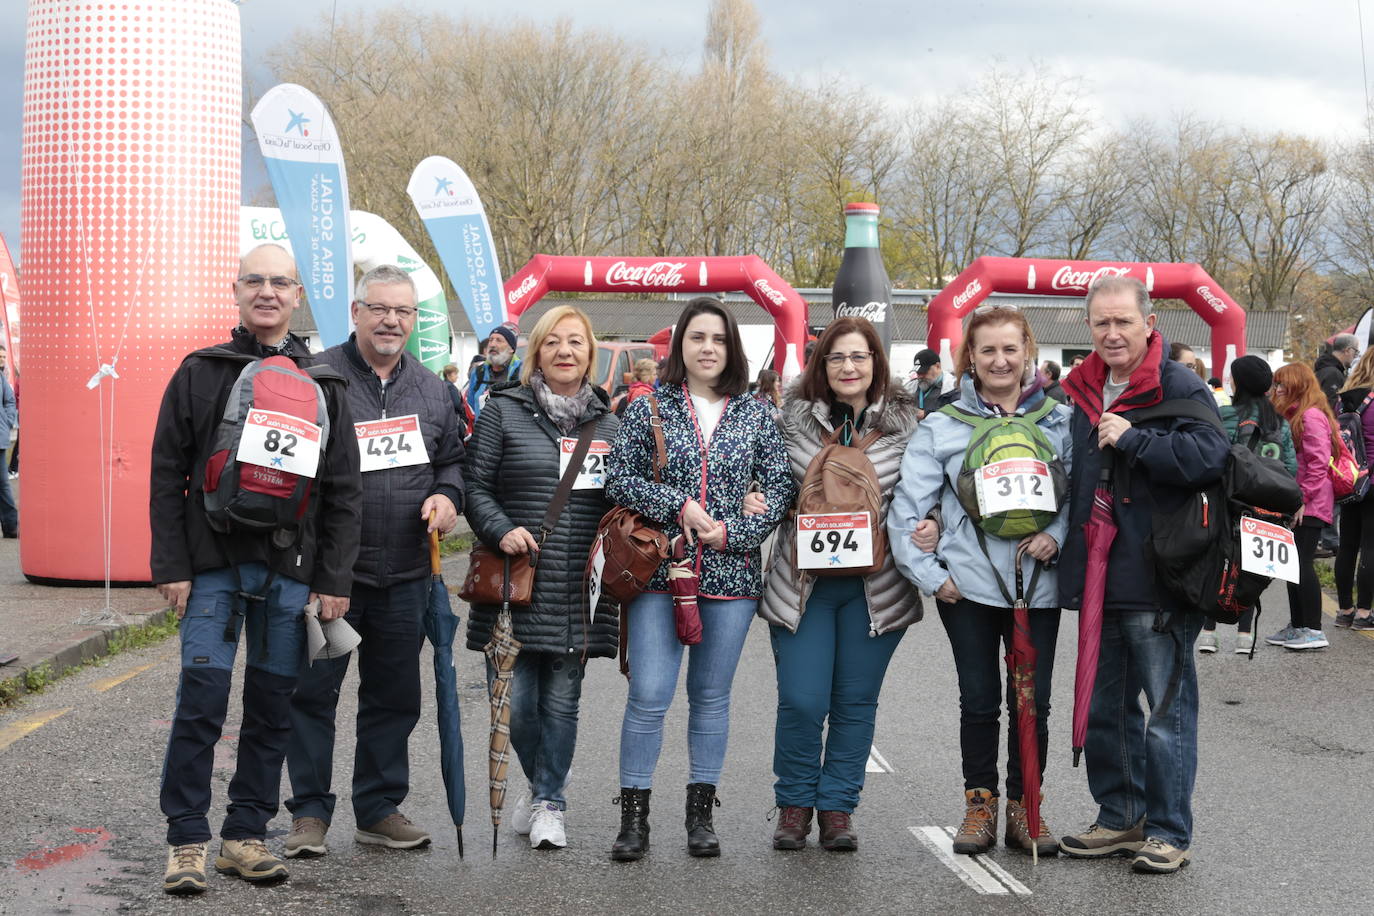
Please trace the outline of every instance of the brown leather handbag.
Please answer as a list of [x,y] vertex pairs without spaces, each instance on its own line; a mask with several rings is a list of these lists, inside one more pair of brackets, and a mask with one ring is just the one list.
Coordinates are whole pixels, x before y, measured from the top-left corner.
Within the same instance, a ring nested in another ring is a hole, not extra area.
[[[594,574],[592,558],[599,548],[605,557],[602,575],[602,594],[626,605],[644,591],[660,565],[669,555],[669,539],[656,523],[625,507],[619,506],[609,511],[601,520],[584,575],[589,581]],[[657,401],[652,395],[644,395],[649,398],[650,422],[655,442],[653,477],[655,483],[661,482],[661,469],[667,466],[667,451]]]
[[[506,554],[479,541],[471,550],[467,575],[458,593],[460,598],[470,604],[499,605],[507,600],[503,590],[506,573],[505,566]],[[536,540],[541,547],[554,528],[567,502],[595,434],[596,420],[591,420],[581,427],[577,444],[541,524]],[[514,607],[527,607],[532,603],[534,579],[538,561],[538,551],[513,559],[509,567],[509,604]]]

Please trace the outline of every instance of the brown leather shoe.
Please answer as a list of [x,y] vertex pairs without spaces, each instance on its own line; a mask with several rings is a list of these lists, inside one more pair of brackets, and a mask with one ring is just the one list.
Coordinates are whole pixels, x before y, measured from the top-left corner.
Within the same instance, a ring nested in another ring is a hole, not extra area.
[[778,850],[799,850],[805,848],[807,837],[811,831],[813,809],[796,806],[780,806],[778,824],[773,835],[773,849]]
[[963,821],[953,841],[953,852],[961,854],[982,854],[987,852],[995,842],[997,830],[998,808],[998,799],[987,789],[978,788],[966,791],[966,808]]
[[1040,821],[1040,830],[1038,835],[1033,841],[1029,831],[1026,812],[1021,801],[1009,798],[1006,804],[1007,812],[1004,839],[1006,847],[1020,849],[1028,853],[1034,850],[1038,856],[1056,856],[1059,849],[1058,840],[1051,834],[1042,810]]
[[819,839],[821,847],[829,851],[853,851],[857,849],[857,836],[853,829],[849,812],[821,810],[817,813],[819,824]]

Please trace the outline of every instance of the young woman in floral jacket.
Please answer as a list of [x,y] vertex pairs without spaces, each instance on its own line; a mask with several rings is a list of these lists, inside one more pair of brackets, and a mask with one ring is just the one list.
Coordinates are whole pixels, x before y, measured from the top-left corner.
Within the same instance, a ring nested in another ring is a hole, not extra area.
[[[763,404],[747,395],[748,367],[736,321],[717,299],[694,298],[679,317],[657,397],[668,461],[657,483],[653,479],[654,442],[649,399],[641,397],[628,407],[608,460],[607,498],[660,524],[670,539],[683,533],[700,558],[699,595],[703,640],[690,648],[687,681],[689,703],[687,825],[690,854],[703,857],[720,855],[711,815],[727,743],[731,682],[762,590],[760,545],[779,523],[796,493],[780,431]],[[683,649],[677,637],[666,562],[627,611],[629,690],[621,734],[620,769],[622,827],[611,853],[616,861],[641,859],[648,846],[648,801],[662,741],[663,719],[675,693]],[[764,508],[760,514],[746,515],[745,498],[755,484],[762,490]]]

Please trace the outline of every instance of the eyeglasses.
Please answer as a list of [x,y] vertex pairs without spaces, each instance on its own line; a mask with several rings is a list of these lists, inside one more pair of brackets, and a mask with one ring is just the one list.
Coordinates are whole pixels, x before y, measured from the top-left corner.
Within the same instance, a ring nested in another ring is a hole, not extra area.
[[1019,312],[1018,306],[1010,303],[993,303],[979,306],[972,311],[971,315],[978,315],[1000,310],[1001,311]]
[[409,307],[390,307],[378,304],[359,303],[374,317],[382,320],[390,313],[394,313],[398,320],[405,321],[412,319],[416,315],[417,309]]
[[255,290],[261,288],[264,283],[269,283],[274,290],[284,291],[299,285],[299,281],[291,277],[280,275],[266,277],[254,274],[237,277],[237,282],[241,283],[245,288]]
[[851,363],[857,368],[867,365],[873,354],[870,350],[845,354],[828,354],[823,358],[830,367],[839,368],[847,361]]

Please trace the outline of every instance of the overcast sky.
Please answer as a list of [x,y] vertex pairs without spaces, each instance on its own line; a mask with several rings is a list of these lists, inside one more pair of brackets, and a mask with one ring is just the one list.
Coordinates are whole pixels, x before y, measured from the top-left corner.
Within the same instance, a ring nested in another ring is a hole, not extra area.
[[[1362,132],[1365,101],[1358,0],[1089,0],[923,2],[919,0],[755,0],[773,68],[812,85],[841,78],[867,87],[895,106],[920,98],[959,91],[994,60],[1014,69],[1038,60],[1083,81],[1090,104],[1107,123],[1120,124],[1140,115],[1165,121],[1182,112],[1259,131],[1288,131],[1339,140]],[[608,31],[660,51],[689,66],[697,60],[705,27],[707,0],[674,0],[656,5],[638,0],[524,0],[514,5],[525,19],[543,23],[563,16],[579,27]],[[0,43],[0,231],[19,258],[20,136],[24,39],[15,17],[7,16]],[[384,5],[386,0],[241,0],[246,69],[258,76],[272,49],[297,28],[327,22],[335,9],[341,18]],[[456,0],[407,0],[406,7],[488,19],[491,4]],[[1366,34],[1374,34],[1374,0],[1365,0]],[[250,163],[244,194],[262,173]],[[20,0],[0,0],[7,12],[21,6]]]

